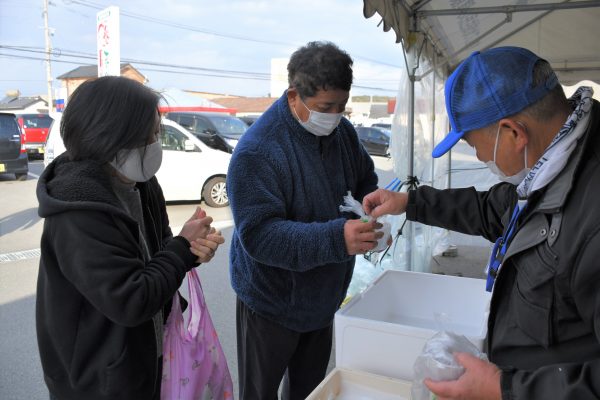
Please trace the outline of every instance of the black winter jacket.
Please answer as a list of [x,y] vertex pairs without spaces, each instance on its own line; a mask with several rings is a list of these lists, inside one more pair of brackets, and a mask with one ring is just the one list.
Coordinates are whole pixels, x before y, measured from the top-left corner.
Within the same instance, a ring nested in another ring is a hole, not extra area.
[[61,400],[140,399],[158,398],[160,381],[155,332],[152,318],[175,294],[188,270],[193,266],[196,258],[189,250],[189,242],[181,237],[172,238],[162,192],[156,178],[137,184],[141,198],[148,245],[152,259],[145,263],[141,245],[139,226],[123,209],[112,189],[109,175],[104,166],[92,161],[69,161],[65,153],[46,168],[38,182],[39,215],[45,219],[41,243],[41,253],[36,302],[36,322],[38,342],[45,381],[51,393]]
[[[566,166],[552,182],[542,190],[532,193],[517,226],[518,230],[509,246],[493,289],[488,326],[488,353],[490,360],[503,369],[501,384],[503,399],[578,399],[600,399],[600,209],[599,205],[600,171],[600,104],[594,101],[587,131],[579,141]],[[478,192],[473,188],[441,190],[423,187],[409,194],[408,219],[469,234],[482,236],[493,242],[503,233],[518,200],[514,185],[501,183],[484,192]]]

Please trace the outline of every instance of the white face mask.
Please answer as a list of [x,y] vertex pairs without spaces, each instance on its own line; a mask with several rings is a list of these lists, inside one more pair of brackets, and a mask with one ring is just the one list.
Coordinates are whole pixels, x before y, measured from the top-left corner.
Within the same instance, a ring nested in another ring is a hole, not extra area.
[[[110,164],[121,174],[131,181],[140,182],[145,182],[152,178],[158,171],[161,165],[162,159],[162,143],[158,140],[151,144],[130,150],[121,150],[118,156]],[[117,158],[121,161],[118,165]]]
[[315,111],[309,109],[300,98],[300,96],[297,97],[300,101],[309,112],[309,119],[305,122],[301,121],[293,106],[292,109],[299,123],[308,131],[317,136],[329,136],[339,124],[342,117],[342,113],[323,113]]
[[524,168],[514,175],[508,176],[502,172],[499,168],[496,163],[496,154],[498,145],[500,126],[499,126],[497,131],[495,145],[494,149],[493,160],[485,163],[492,173],[494,174],[502,181],[510,183],[514,185],[519,185],[523,180],[530,170],[527,166],[527,147],[525,147],[524,156]]

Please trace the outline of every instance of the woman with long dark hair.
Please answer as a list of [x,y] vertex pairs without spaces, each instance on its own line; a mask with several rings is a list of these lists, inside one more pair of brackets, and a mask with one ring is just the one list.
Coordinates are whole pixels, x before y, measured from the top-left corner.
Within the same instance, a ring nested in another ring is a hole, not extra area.
[[38,342],[45,381],[53,399],[159,399],[160,393],[163,325],[166,320],[164,313],[187,272],[199,262],[208,262],[224,238],[210,226],[212,219],[199,209],[184,225],[179,235],[172,237],[163,195],[155,176],[162,159],[160,139],[159,95],[136,81],[121,77],[104,77],[83,83],[72,95],[62,118],[61,133],[67,150],[49,165],[40,177],[37,189],[40,216],[45,218],[41,244],[41,256],[37,290],[36,321]]

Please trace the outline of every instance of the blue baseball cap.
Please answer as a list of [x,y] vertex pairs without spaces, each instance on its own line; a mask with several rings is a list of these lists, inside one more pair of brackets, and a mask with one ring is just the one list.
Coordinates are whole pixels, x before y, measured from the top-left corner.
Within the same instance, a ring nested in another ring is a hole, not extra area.
[[433,149],[432,156],[436,158],[440,157],[450,150],[466,132],[488,126],[502,118],[516,114],[543,97],[559,83],[554,72],[543,84],[533,87],[533,70],[536,62],[542,59],[527,49],[509,46],[489,49],[482,52],[476,51],[460,64],[447,80],[445,86],[445,101],[452,131]]

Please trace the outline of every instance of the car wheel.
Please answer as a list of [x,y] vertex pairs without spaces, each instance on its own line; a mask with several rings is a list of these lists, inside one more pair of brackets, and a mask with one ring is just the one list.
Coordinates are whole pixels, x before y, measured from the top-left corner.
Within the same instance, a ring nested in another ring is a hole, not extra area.
[[202,195],[204,200],[208,206],[216,208],[228,206],[229,204],[226,189],[226,181],[224,177],[214,177],[209,180],[204,187]]
[[23,181],[27,180],[28,173],[16,173],[15,176],[17,181]]

